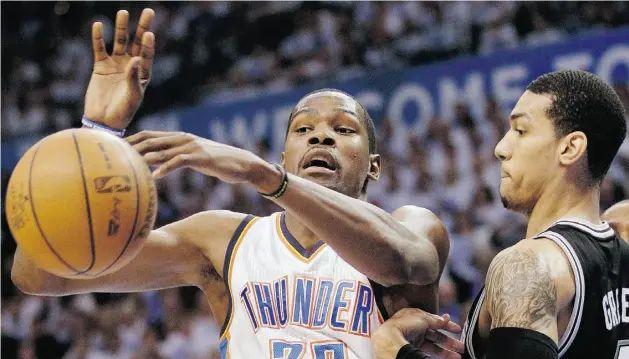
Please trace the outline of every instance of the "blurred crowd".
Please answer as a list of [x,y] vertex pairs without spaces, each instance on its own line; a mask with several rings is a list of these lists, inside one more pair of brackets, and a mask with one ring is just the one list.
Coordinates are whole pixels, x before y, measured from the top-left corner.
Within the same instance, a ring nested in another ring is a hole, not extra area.
[[[628,23],[629,7],[627,3],[527,3],[445,2],[441,3],[355,2],[339,3],[325,1],[308,3],[292,2],[254,3],[132,3],[129,7],[132,29],[143,6],[151,6],[156,12],[157,53],[152,84],[142,109],[143,113],[164,110],[164,106],[185,106],[205,101],[220,101],[288,89],[303,82],[349,79],[373,68],[410,66],[469,53],[485,53],[517,46],[533,46],[560,40],[577,32],[596,31]],[[524,237],[526,219],[503,209],[498,192],[500,169],[492,150],[508,127],[507,111],[491,98],[482,117],[472,117],[465,102],[457,105],[454,119],[433,118],[425,137],[419,138],[397,129],[388,118],[378,125],[378,147],[383,159],[381,180],[368,186],[369,201],[388,211],[409,203],[431,209],[445,222],[451,237],[450,258],[440,284],[440,307],[461,324],[470,302],[483,284],[485,273],[493,255]],[[135,294],[91,294],[54,298],[26,296],[14,287],[9,279],[15,245],[2,215],[2,354],[4,358],[173,359],[218,358],[218,328],[200,291],[193,287]],[[112,39],[113,19],[120,3],[53,2],[49,3],[2,3],[3,58],[2,65],[2,136],[7,138],[31,134],[44,134],[78,125],[82,112],[82,100],[91,70],[90,25],[97,20],[105,22],[105,39]],[[232,186],[184,168],[158,181],[159,202],[157,227],[204,210],[224,209],[264,216],[282,209],[245,186]],[[626,140],[601,187],[602,211],[629,194],[629,144]],[[614,85],[629,114],[629,84]],[[254,151],[264,158],[270,158],[270,142],[261,139]],[[3,171],[3,199],[9,174]]]
[[[330,1],[298,2],[277,2],[135,2],[124,5],[131,15],[129,29],[135,29],[142,8],[149,6],[155,10],[156,55],[151,86],[138,116],[170,107],[185,106],[207,101],[229,101],[259,94],[283,91],[301,83],[350,79],[377,68],[412,66],[470,53],[485,54],[518,46],[534,46],[560,41],[576,33],[595,32],[629,24],[629,2],[334,2]],[[108,50],[112,47],[115,14],[122,4],[118,2],[11,2],[2,4],[2,136],[8,138],[27,134],[50,133],[79,123],[82,113],[82,99],[92,69],[91,24],[95,21],[103,21]]]

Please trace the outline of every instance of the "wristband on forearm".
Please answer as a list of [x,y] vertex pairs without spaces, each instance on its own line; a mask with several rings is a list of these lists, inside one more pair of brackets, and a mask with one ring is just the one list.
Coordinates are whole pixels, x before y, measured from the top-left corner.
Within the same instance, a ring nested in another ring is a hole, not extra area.
[[84,116],[82,118],[82,123],[84,127],[93,129],[107,132],[115,135],[119,137],[123,137],[126,129],[122,129],[122,130],[109,127],[99,123],[94,122],[88,119]]

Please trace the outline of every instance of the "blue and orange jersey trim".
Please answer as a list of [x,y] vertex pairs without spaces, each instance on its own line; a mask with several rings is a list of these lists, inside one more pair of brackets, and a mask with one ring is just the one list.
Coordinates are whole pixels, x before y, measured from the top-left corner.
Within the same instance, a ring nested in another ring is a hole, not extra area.
[[228,311],[224,322],[220,332],[220,340],[222,341],[227,333],[233,317],[233,299],[231,293],[231,276],[233,263],[237,250],[246,234],[248,231],[259,218],[248,214],[239,225],[232,236],[228,245],[225,258],[223,272],[223,279],[229,295],[228,304]]
[[318,255],[327,245],[322,241],[317,242],[311,249],[305,249],[289,231],[285,221],[286,212],[276,215],[276,230],[281,240],[293,255],[303,262],[308,263]]

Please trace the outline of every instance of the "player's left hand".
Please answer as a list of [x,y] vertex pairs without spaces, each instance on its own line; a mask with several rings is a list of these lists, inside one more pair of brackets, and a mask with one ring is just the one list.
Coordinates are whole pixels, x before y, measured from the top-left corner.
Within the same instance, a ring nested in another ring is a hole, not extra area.
[[372,336],[375,356],[379,359],[390,358],[395,358],[401,347],[409,343],[416,345],[425,353],[444,359],[460,359],[465,347],[462,342],[438,331],[443,330],[457,334],[461,332],[461,327],[455,323],[451,322],[448,314],[442,317],[428,313],[422,310],[413,308],[407,308],[401,310],[383,324]]
[[259,165],[266,163],[263,159],[248,151],[199,137],[188,133],[180,132],[143,131],[126,138],[126,141],[130,144],[142,155],[149,166],[158,166],[153,173],[153,178],[160,178],[177,169],[187,167],[207,175],[215,177],[225,182],[232,184],[250,182],[252,175],[252,171]]

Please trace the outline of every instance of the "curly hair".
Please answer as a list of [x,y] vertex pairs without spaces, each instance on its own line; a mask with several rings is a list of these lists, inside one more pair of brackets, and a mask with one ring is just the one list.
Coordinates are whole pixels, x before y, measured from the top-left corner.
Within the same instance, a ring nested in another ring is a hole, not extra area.
[[561,70],[540,76],[528,85],[527,90],[536,94],[550,95],[552,99],[552,105],[547,109],[547,114],[553,122],[556,137],[560,138],[572,132],[581,131],[586,135],[588,141],[587,148],[587,157],[589,174],[593,180],[599,183],[603,180],[618,150],[625,138],[627,129],[623,105],[614,90],[599,77],[589,72],[577,70]]

